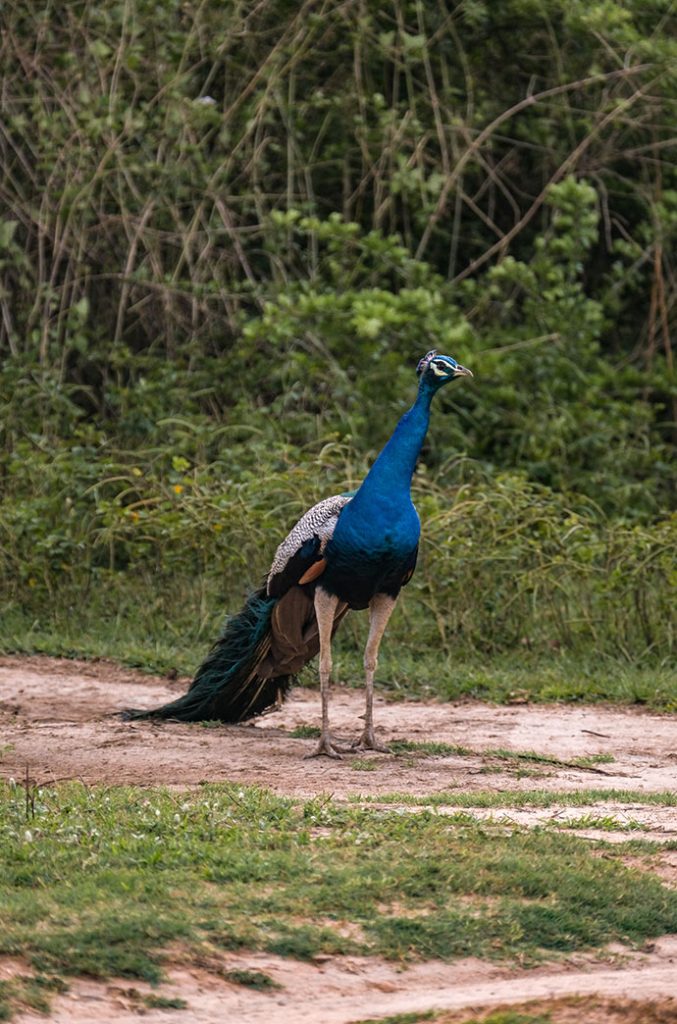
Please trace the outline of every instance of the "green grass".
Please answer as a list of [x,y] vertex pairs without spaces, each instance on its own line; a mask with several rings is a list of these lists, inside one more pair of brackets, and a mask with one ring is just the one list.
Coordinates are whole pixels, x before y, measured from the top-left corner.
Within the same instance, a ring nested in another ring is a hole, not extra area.
[[377,758],[356,758],[350,761],[350,766],[352,770],[367,772],[376,771],[382,762]]
[[[123,787],[89,789],[73,784],[38,790],[28,812],[22,787],[2,787],[0,806],[1,907],[0,954],[25,956],[35,973],[51,979],[81,973],[96,977],[113,975],[157,982],[163,973],[163,950],[171,943],[198,959],[222,950],[257,949],[306,960],[318,953],[378,954],[396,960],[476,956],[530,960],[619,941],[632,943],[677,930],[677,896],[652,876],[624,867],[616,849],[605,859],[593,856],[590,844],[569,835],[544,830],[498,829],[460,813],[451,820],[425,811],[404,816],[395,811],[342,804],[323,798],[300,805],[262,790],[231,785],[207,786],[190,795]],[[4,991],[5,1010],[16,1001],[11,991]],[[352,939],[345,936],[345,923],[354,924]]]
[[558,819],[548,823],[553,828],[578,831],[589,829],[614,832],[619,831],[649,831],[649,826],[633,819],[621,820],[613,815],[605,815],[587,814],[581,816],[563,819]]
[[[149,672],[192,675],[217,634],[225,613],[235,611],[244,590],[225,590],[203,579],[149,580],[111,579],[108,588],[95,587],[85,600],[81,594],[59,594],[53,602],[29,612],[16,603],[0,601],[0,654],[20,653],[89,658],[109,658]],[[473,654],[440,655],[439,645],[421,646],[411,641],[411,630],[396,616],[383,644],[376,689],[394,699],[435,697],[445,700],[475,698],[499,703],[524,702],[609,702],[640,705],[667,711],[677,709],[677,685],[671,665],[634,665],[625,660],[593,658],[585,654],[529,653],[493,655],[489,660]],[[350,685],[363,687],[362,650],[365,638],[366,617],[356,612],[339,632],[335,643],[334,678]],[[314,662],[301,673],[300,684],[317,686],[317,668]]]
[[473,751],[466,747],[442,742],[426,741],[421,742],[403,739],[392,741],[389,745],[391,752],[395,754],[403,754],[412,753],[421,756],[468,756],[473,755]]
[[605,803],[633,804],[637,803],[673,807],[677,807],[677,793],[673,791],[649,792],[609,789],[580,789],[571,791],[525,790],[481,790],[469,792],[451,790],[429,794],[414,794],[402,793],[380,794],[376,796],[362,795],[353,799],[361,803],[396,804],[405,804],[421,806],[450,806],[462,808],[512,808],[527,807],[546,808],[554,806],[583,806]]
[[12,1019],[13,1007],[20,1005],[24,1008],[28,1008],[42,1014],[47,1013],[50,1005],[50,997],[52,993],[66,991],[68,986],[62,979],[56,976],[46,976],[38,973],[33,975],[20,975],[9,980],[0,981],[0,1021]]
[[[500,748],[476,751],[462,745],[433,741],[414,741],[403,739],[397,739],[389,743],[389,751],[396,755],[414,755],[418,758],[451,756],[495,758],[499,760],[540,763],[560,767],[593,768],[597,765],[611,763],[616,759],[611,755],[601,754],[577,757],[564,761],[553,756],[532,751],[517,751]],[[309,739],[319,737],[320,729],[315,726],[299,725],[290,732],[292,738]],[[381,761],[367,760],[353,760],[350,767],[360,770],[374,770]],[[201,723],[207,727],[217,723],[209,723]]]
[[184,999],[173,997],[165,997],[153,995],[143,996],[142,1002],[148,1009],[187,1009],[188,1004]]
[[279,984],[265,972],[241,969],[225,970],[220,976],[234,984],[253,989],[257,991],[269,991],[282,988]]
[[554,756],[532,751],[520,751],[502,748],[489,748],[480,752],[466,751],[468,754],[508,761],[526,762],[549,765],[557,767],[569,767],[595,770],[595,766],[601,763],[612,763],[615,758],[610,755],[595,755],[575,757],[567,761]]
[[563,767],[570,767],[595,770],[596,765],[615,762],[613,756],[604,754],[575,757],[566,761],[554,756],[532,751],[518,751],[501,748],[491,748],[480,751],[473,750],[465,746],[441,742],[427,741],[422,742],[405,740],[395,740],[389,744],[391,752],[395,754],[414,754],[420,757],[449,756],[472,756],[509,761],[528,762]]
[[319,727],[310,725],[303,724],[296,727],[291,731],[290,735],[292,738],[303,739],[314,739],[320,737],[321,731]]

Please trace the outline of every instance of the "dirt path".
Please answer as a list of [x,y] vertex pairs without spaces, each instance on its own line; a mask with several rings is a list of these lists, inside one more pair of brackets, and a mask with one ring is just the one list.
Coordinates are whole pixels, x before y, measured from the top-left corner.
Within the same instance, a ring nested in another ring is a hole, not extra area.
[[[0,776],[48,783],[56,780],[182,786],[225,780],[266,785],[281,794],[304,797],[330,792],[335,798],[400,793],[410,798],[446,793],[441,812],[453,812],[455,793],[483,790],[551,790],[620,789],[647,793],[677,789],[677,733],[675,717],[604,707],[526,706],[493,707],[473,702],[451,704],[378,701],[375,719],[384,740],[439,741],[473,750],[473,754],[429,757],[382,755],[304,760],[314,741],[292,737],[292,729],[318,724],[319,701],[316,693],[298,689],[281,712],[241,727],[120,722],[112,713],[125,706],[154,706],[182,692],[186,683],[148,677],[112,665],[41,658],[1,658],[0,669]],[[265,971],[283,987],[273,993],[252,992],[199,969],[176,967],[160,990],[164,997],[180,996],[188,1002],[187,1010],[162,1010],[161,1021],[251,1024],[316,1020],[332,1024],[397,1013],[475,1007],[571,994],[643,998],[677,996],[677,938],[665,938],[643,955],[582,958],[530,971],[494,967],[477,961],[420,964],[405,971],[376,959],[331,957],[306,965],[261,954],[226,956],[223,965]],[[640,797],[632,804],[608,801],[584,807],[510,808],[485,812],[524,824],[608,815],[630,827],[639,824],[642,836],[660,841],[677,839],[677,809],[645,803]],[[99,983],[75,979],[70,992],[55,999],[53,1021],[77,1024],[136,1021],[140,1011],[139,997],[126,982]],[[363,706],[361,692],[337,688],[331,713],[339,734],[356,735]],[[495,751],[537,752],[562,763],[510,760]],[[665,850],[664,881],[675,885],[677,852]],[[582,768],[571,764],[576,759],[600,754],[614,759]],[[605,838],[627,838],[628,832],[604,833]],[[595,830],[580,826],[577,833],[597,837]]]
[[[272,994],[257,992],[228,983],[200,969],[175,969],[160,990],[165,997],[181,997],[189,1005],[183,1010],[162,1010],[162,1024],[272,1024],[342,1024],[380,1016],[441,1010],[486,1011],[495,1006],[568,996],[609,996],[641,1006],[647,1000],[674,996],[677,992],[677,937],[659,942],[651,953],[629,958],[611,954],[606,963],[590,963],[582,957],[557,966],[527,971],[493,967],[472,958],[451,965],[433,961],[404,969],[370,958],[336,957],[314,964],[293,962],[266,954],[224,957],[228,969],[239,968],[262,970],[282,987]],[[107,983],[77,980],[69,993],[56,999],[52,1024],[137,1024],[139,1017],[139,996],[156,991],[141,983],[132,989],[124,979]],[[578,1024],[593,1024],[582,1002]],[[627,1024],[647,1024],[640,1011],[638,1017],[628,1013]],[[21,1018],[21,1023],[45,1019],[28,1013]],[[607,1018],[593,1018],[601,1024],[608,1024]]]
[[[477,756],[447,756],[422,759],[379,755],[335,761],[304,758],[315,742],[291,737],[290,732],[299,726],[318,725],[319,701],[317,693],[297,688],[281,712],[261,718],[253,725],[206,728],[196,725],[119,721],[112,713],[126,706],[153,707],[184,691],[185,684],[146,676],[104,663],[91,663],[43,658],[4,658],[0,660],[0,725],[3,741],[12,745],[0,763],[0,776],[22,777],[27,767],[35,780],[74,778],[87,782],[184,785],[231,780],[268,786],[282,794],[305,797],[327,792],[337,796],[401,792],[412,796],[455,790],[616,788],[647,792],[677,788],[677,730],[674,716],[603,707],[527,706],[492,706],[474,702],[450,704],[376,701],[375,717],[379,736],[387,741],[402,737],[415,742],[440,741],[478,751]],[[364,706],[361,692],[338,688],[332,700],[332,722],[340,735],[356,736]],[[516,763],[481,754],[485,750],[533,751],[565,762],[600,754],[614,757],[613,762],[583,769],[536,762]]]

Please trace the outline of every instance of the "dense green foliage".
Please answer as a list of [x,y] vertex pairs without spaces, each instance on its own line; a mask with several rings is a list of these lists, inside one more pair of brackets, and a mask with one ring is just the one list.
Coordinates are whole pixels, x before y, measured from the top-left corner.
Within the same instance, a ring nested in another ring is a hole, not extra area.
[[668,0],[439,0],[232,4],[77,0],[64,8],[11,1],[4,6],[0,70],[5,115],[0,143],[0,355],[0,588],[7,604],[25,609],[24,625],[44,618],[48,608],[109,600],[109,617],[125,593],[163,592],[170,622],[190,579],[204,580],[202,604],[192,612],[207,640],[217,619],[265,569],[282,534],[311,501],[356,484],[413,396],[415,360],[430,346],[450,353],[475,370],[475,381],[442,396],[415,485],[425,536],[422,564],[395,629],[414,649],[466,653],[572,648],[664,660],[674,648],[670,595],[677,530],[672,509],[677,396],[670,339],[676,308],[677,170],[675,163],[677,19]]
[[[22,981],[42,982],[43,997],[68,975],[159,979],[170,942],[188,958],[223,968],[223,950],[262,949],[288,957],[308,959],[319,953],[370,953],[401,961],[481,955],[491,959],[519,957],[522,964],[615,941],[633,945],[677,929],[677,895],[650,872],[624,866],[625,844],[594,845],[577,837],[478,819],[465,812],[450,815],[342,805],[325,795],[301,805],[264,791],[235,785],[207,786],[191,793],[122,787],[90,789],[72,784],[50,788],[0,786],[0,854],[2,858],[0,954],[24,957],[32,970]],[[0,986],[0,1014],[14,995]],[[522,793],[505,794],[519,807]]]

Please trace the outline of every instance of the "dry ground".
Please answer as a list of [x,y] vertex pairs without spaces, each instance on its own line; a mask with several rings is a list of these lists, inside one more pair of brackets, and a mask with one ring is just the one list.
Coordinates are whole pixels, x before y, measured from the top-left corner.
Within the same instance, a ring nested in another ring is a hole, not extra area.
[[[630,789],[641,793],[677,789],[676,718],[629,709],[518,705],[498,708],[477,703],[377,703],[376,718],[381,738],[444,742],[472,749],[476,754],[425,758],[385,755],[305,760],[314,741],[292,738],[291,729],[318,723],[319,700],[315,693],[297,689],[282,711],[247,726],[206,728],[183,724],[123,723],[112,714],[124,706],[153,706],[182,692],[186,683],[148,677],[105,663],[68,662],[45,658],[0,658],[0,747],[9,745],[0,762],[0,776],[48,783],[57,780],[180,786],[229,780],[265,785],[282,794],[301,797],[329,793],[336,797],[401,793],[415,798],[443,792],[450,794],[441,811],[453,809],[453,792],[493,789]],[[232,1021],[244,1024],[313,1021],[341,1024],[365,1018],[438,1009],[466,1013],[537,999],[539,1013],[549,1006],[554,1024],[677,1023],[677,937],[667,937],[640,954],[611,949],[598,958],[578,957],[534,970],[492,966],[471,960],[451,964],[427,963],[404,969],[372,958],[333,957],[302,964],[264,954],[226,955],[222,967],[265,971],[283,987],[272,993],[258,993],[227,983],[210,971],[176,963],[161,995],[186,999],[189,1009],[149,1011],[168,1024]],[[82,979],[56,1000],[52,1020],[76,1024],[137,1021],[143,1007],[138,993],[148,990],[121,982],[99,983]],[[663,841],[677,839],[677,809],[652,805],[639,800],[633,804],[596,803],[594,807],[491,810],[524,824],[551,818],[611,815],[643,824],[642,837]],[[361,692],[337,688],[331,713],[338,734],[357,735],[362,707]],[[565,763],[510,762],[489,752],[499,749],[536,752]],[[676,884],[677,852],[666,850],[660,869],[665,883]],[[570,764],[577,758],[601,754],[613,757],[613,762],[580,767]],[[0,979],[22,970],[21,965],[7,959],[0,963]],[[464,1018],[445,1014],[445,1024]],[[581,829],[578,834],[596,837],[597,832]]]

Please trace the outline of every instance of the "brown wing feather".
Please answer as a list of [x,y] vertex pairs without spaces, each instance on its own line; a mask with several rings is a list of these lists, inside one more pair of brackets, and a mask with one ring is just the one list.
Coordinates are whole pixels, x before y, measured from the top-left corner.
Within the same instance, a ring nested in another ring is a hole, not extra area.
[[304,573],[298,581],[299,586],[313,581],[319,577],[325,570],[327,563],[325,559],[319,559]]
[[[257,675],[267,678],[280,675],[294,675],[319,652],[319,637],[312,596],[308,595],[300,586],[293,586],[277,602],[271,615],[271,641],[270,648],[262,662],[257,665]],[[334,631],[349,608],[342,603],[338,606],[334,621]]]

